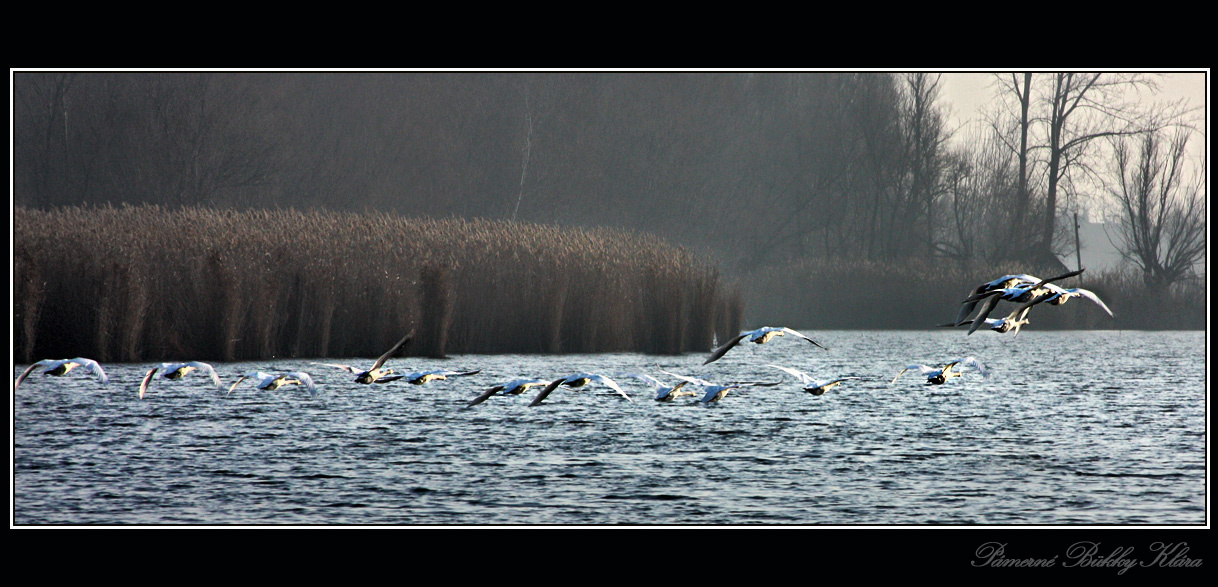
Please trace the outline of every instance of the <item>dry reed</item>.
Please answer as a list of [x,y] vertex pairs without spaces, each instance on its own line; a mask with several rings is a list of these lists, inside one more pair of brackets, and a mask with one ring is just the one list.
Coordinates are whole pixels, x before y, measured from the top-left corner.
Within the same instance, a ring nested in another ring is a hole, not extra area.
[[610,229],[583,229],[486,220],[414,219],[389,214],[278,210],[167,209],[153,205],[94,208],[14,209],[14,340],[16,355],[25,361],[54,356],[88,356],[109,362],[181,359],[244,360],[292,357],[375,357],[411,328],[417,332],[408,354],[602,352],[637,351],[656,353],[705,352],[715,334],[739,327],[739,296],[722,283],[716,270],[708,261],[650,235]]

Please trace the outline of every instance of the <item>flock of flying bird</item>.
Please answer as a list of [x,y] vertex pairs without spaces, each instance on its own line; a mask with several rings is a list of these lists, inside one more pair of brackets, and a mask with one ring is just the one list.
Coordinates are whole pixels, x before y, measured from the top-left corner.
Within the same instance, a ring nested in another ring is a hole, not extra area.
[[[1001,334],[1013,330],[1016,337],[1021,327],[1027,325],[1029,312],[1037,304],[1061,305],[1075,296],[1090,299],[1112,317],[1112,312],[1094,292],[1080,288],[1063,288],[1052,283],[1081,274],[1085,270],[1081,269],[1047,279],[1025,274],[1004,276],[976,287],[964,298],[956,320],[939,326],[954,327],[969,325],[970,335],[983,325]],[[703,379],[662,371],[680,382],[670,386],[650,375],[630,373],[621,376],[638,380],[654,391],[654,400],[665,403],[687,395],[706,405],[721,400],[732,390],[753,386],[774,387],[784,382],[740,382],[717,384]],[[496,385],[484,391],[465,406],[473,407],[496,395],[519,395],[536,386],[542,389],[528,405],[538,406],[559,387],[577,389],[594,384],[606,387],[633,403],[632,399],[616,381],[602,374],[576,373],[556,379],[519,379]],[[415,386],[449,378],[475,375],[481,371],[455,371],[440,369],[399,374],[384,365],[412,338],[413,330],[381,356],[366,370],[348,365],[325,363],[313,364],[340,369],[356,376],[354,382],[361,384],[384,384],[402,380]],[[717,361],[741,343],[763,344],[789,334],[824,350],[829,348],[788,327],[763,327],[739,334],[713,350],[702,366]],[[898,372],[889,385],[907,371],[916,370],[926,377],[928,385],[939,385],[972,369],[987,377],[988,369],[973,356],[934,365],[912,364]],[[138,394],[143,400],[154,378],[178,380],[195,371],[206,374],[216,388],[222,389],[221,379],[211,364],[193,361],[164,363],[147,371],[140,384]],[[272,391],[286,385],[302,385],[315,398],[319,389],[309,374],[303,371],[272,373],[253,371],[238,377],[225,394],[231,394],[246,378],[254,381],[257,390]],[[29,366],[16,380],[14,389],[37,369],[45,376],[63,376],[78,368],[93,375],[103,384],[110,380],[99,363],[87,358],[57,360],[42,360]],[[818,396],[843,383],[861,377],[847,376],[825,380],[815,379],[803,371],[778,365],[766,364],[798,379],[807,393]],[[1004,318],[989,318],[1001,300],[1015,304],[1014,309]]]

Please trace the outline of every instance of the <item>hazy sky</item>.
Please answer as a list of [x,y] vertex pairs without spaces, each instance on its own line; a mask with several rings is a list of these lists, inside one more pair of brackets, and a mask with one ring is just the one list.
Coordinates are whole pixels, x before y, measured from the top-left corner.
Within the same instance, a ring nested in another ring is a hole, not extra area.
[[[994,76],[990,73],[953,72],[944,74],[942,100],[950,109],[952,127],[961,129],[955,136],[962,139],[966,137],[965,124],[979,122],[981,110],[994,96]],[[1205,107],[1207,103],[1207,86],[1206,73],[1165,73],[1160,82],[1160,92],[1156,95],[1144,94],[1143,101],[1167,102],[1183,98],[1187,100],[1190,107]],[[1120,258],[1101,232],[1090,229],[1081,234],[1084,266],[1095,268],[1107,268],[1117,263]],[[1190,145],[1190,160],[1201,162],[1207,144],[1203,136],[1194,138]],[[1074,263],[1072,255],[1066,264],[1072,267]],[[1208,116],[1204,130],[1208,133]]]
[[[950,111],[952,127],[960,129],[955,135],[957,139],[966,139],[968,135],[965,125],[979,122],[982,108],[994,98],[994,78],[991,72],[953,72],[944,74],[942,102]],[[1158,102],[1163,103],[1184,98],[1191,108],[1204,108],[1207,104],[1207,74],[1203,72],[1156,72],[1163,73],[1158,94],[1143,91],[1138,99],[1150,103]],[[1192,137],[1189,147],[1189,162],[1195,165],[1203,161],[1206,145],[1205,135]],[[1203,130],[1208,133],[1208,115]]]
[[[981,107],[994,97],[993,76],[990,72],[976,73],[954,72],[945,74],[943,80],[943,98],[952,108],[953,119],[959,124],[977,119]],[[1187,99],[1192,107],[1204,107],[1206,103],[1206,73],[1165,73],[1160,86],[1160,93],[1156,96],[1147,95],[1144,99],[1164,102],[1181,98]]]

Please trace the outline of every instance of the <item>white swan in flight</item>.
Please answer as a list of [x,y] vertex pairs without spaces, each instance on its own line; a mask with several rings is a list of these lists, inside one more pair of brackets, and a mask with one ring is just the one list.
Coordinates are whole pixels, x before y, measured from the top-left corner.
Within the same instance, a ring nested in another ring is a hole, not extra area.
[[480,370],[461,372],[442,369],[437,370],[423,371],[409,373],[399,377],[409,383],[415,385],[423,385],[432,381],[439,380],[445,380],[449,377],[468,376],[480,373]]
[[690,382],[682,381],[673,386],[667,385],[651,375],[630,373],[624,376],[630,377],[641,381],[655,391],[655,395],[653,399],[660,402],[672,402],[676,397],[692,396],[697,395],[697,391],[681,389]]
[[41,373],[44,376],[64,376],[79,366],[85,372],[92,374],[103,384],[108,383],[108,377],[97,361],[85,358],[75,358],[58,360],[44,359],[29,366],[17,379],[14,385],[14,390],[35,370],[39,368],[43,369]]
[[496,394],[509,395],[520,395],[532,387],[543,385],[548,385],[550,382],[546,380],[536,379],[518,379],[509,382],[496,385],[488,389],[466,405],[467,408],[480,404]]
[[[1031,322],[1027,317],[1029,308],[1017,308],[1017,309],[1007,316],[1001,319],[991,318],[984,318],[982,321],[984,326],[993,331],[1000,333],[1005,333],[1013,330],[1016,337],[1022,326],[1029,324]],[[974,323],[975,319],[966,319],[962,322],[958,323],[949,323],[939,324],[940,327],[954,327],[962,325],[970,325]]]
[[1057,276],[1035,282],[1022,281],[1006,287],[993,288],[979,293],[975,293],[967,297],[962,303],[968,303],[996,296],[1007,301],[1020,302],[1028,300],[1035,296],[1040,295],[1046,292],[1052,293],[1062,289],[1055,285],[1051,285],[1051,282],[1067,278],[1081,274],[1086,269],[1080,269]]
[[785,327],[763,327],[755,330],[743,332],[713,351],[709,357],[704,361],[703,366],[715,361],[723,356],[731,349],[743,341],[759,344],[763,344],[778,336],[783,336],[787,334],[806,340],[812,344],[827,351],[827,348],[810,338],[792,329]]
[[730,391],[741,388],[742,384],[735,383],[726,385],[715,385],[703,387],[703,396],[699,401],[704,404],[714,403],[719,401],[726,397]]
[[383,369],[384,364],[391,357],[404,345],[410,340],[413,334],[413,330],[381,356],[377,360],[369,370],[361,370],[348,365],[324,363],[312,363],[342,369],[357,375],[355,382],[361,384],[386,383],[400,379],[403,376],[393,376],[393,369]]
[[161,371],[160,378],[171,380],[179,380],[191,372],[197,370],[208,375],[217,389],[222,387],[221,381],[213,367],[209,363],[197,362],[185,362],[183,363],[163,363],[159,366],[148,371],[141,382],[139,389],[139,398],[143,399],[148,388],[157,371]]
[[1042,303],[1047,303],[1051,305],[1061,305],[1073,297],[1084,297],[1094,302],[1111,317],[1113,313],[1095,293],[1089,290],[1081,288],[1057,288],[1054,292],[1048,295],[1037,297],[1020,305],[1017,311],[1022,311],[1027,312],[1032,306]]
[[260,390],[267,391],[274,391],[285,385],[301,385],[305,386],[311,397],[316,397],[318,392],[316,385],[310,375],[304,372],[291,372],[280,374],[268,374],[257,370],[243,375],[234,382],[226,395],[230,394],[241,382],[247,379],[256,379],[255,387]]
[[777,365],[770,364],[766,366],[782,370],[798,378],[804,385],[803,390],[815,396],[823,395],[827,391],[847,380],[860,379],[860,377],[852,376],[848,376],[830,380],[818,380],[813,378],[805,372],[795,369]]
[[911,365],[900,371],[888,385],[892,385],[904,372],[911,370],[918,370],[928,379],[927,383],[936,385],[945,383],[950,378],[962,376],[962,371],[969,368],[975,369],[984,377],[988,377],[988,371],[984,365],[972,356],[964,358],[952,360],[940,367],[935,367],[918,364]]
[[633,404],[633,400],[621,388],[615,381],[602,375],[583,373],[577,373],[553,380],[535,397],[529,405],[530,407],[538,405],[559,386],[565,386],[570,388],[577,389],[592,383],[598,383],[614,390]]
[[699,378],[682,375],[665,371],[661,371],[666,374],[675,377],[693,385],[700,387],[703,394],[699,401],[704,404],[714,403],[723,399],[731,390],[747,387],[761,386],[762,387],[772,387],[781,384],[781,380],[772,383],[766,382],[735,382],[724,385],[716,384]]
[[1042,297],[1052,295],[1062,289],[1050,283],[1050,282],[1074,276],[1082,273],[1084,269],[1068,272],[1068,273],[1033,283],[1020,282],[1010,287],[992,290],[972,295],[965,299],[963,303],[975,302],[985,298],[985,301],[974,318],[969,330],[970,335],[981,326],[1000,300],[1004,300],[1019,304],[1024,304]]
[[978,286],[971,291],[962,305],[953,326],[958,326],[966,323],[965,321],[975,308],[979,298],[988,292],[1010,288],[1022,283],[1033,284],[1044,281],[1040,278],[1029,274],[1017,274],[1013,275],[1007,275]]

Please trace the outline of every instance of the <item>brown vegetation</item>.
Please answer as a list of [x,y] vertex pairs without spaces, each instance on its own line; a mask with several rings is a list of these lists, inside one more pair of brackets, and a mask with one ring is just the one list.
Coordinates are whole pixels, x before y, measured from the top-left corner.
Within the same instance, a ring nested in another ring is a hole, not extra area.
[[716,331],[721,339],[740,330],[742,300],[707,261],[647,234],[607,229],[581,230],[505,221],[412,219],[390,214],[275,210],[236,211],[201,208],[166,209],[155,205],[94,208],[14,209],[14,353],[23,362],[51,356],[88,356],[104,361],[191,359],[245,360],[278,357],[375,357],[413,327],[417,335],[407,354],[586,352],[640,351],[654,353],[705,352]]

